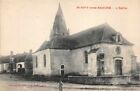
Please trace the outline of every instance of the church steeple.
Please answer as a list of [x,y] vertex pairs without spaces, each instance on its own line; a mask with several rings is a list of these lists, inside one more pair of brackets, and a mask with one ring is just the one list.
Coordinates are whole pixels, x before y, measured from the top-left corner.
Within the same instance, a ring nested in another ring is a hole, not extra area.
[[69,35],[69,31],[67,29],[64,18],[62,10],[60,4],[59,5],[55,18],[52,31],[51,32],[50,39],[53,39],[57,37],[60,37]]

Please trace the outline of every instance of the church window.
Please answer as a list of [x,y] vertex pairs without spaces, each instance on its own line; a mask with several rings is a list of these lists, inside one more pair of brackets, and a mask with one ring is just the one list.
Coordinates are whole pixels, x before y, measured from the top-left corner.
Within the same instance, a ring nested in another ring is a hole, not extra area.
[[97,58],[97,75],[100,76],[104,75],[104,53],[102,53],[98,55]]
[[45,53],[43,57],[44,61],[44,67],[46,67],[46,57]]
[[61,77],[64,77],[64,65],[62,63],[61,68],[61,72],[60,70]]
[[64,65],[61,65],[61,69],[64,69]]
[[88,53],[89,52],[85,51],[85,63],[88,63]]
[[37,69],[38,65],[38,57],[36,55],[36,65],[35,65]]
[[121,54],[121,48],[119,46],[115,48],[117,49],[115,50],[117,54],[117,55]]

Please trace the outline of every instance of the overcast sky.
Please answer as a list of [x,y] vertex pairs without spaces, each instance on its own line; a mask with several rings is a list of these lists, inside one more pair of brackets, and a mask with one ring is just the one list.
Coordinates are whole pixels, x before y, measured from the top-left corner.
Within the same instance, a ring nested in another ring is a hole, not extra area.
[[[11,50],[15,53],[23,53],[21,52],[27,51],[27,52],[31,49],[34,51],[39,48],[39,47],[42,43],[44,41],[49,39],[49,35],[52,28],[53,23],[56,12],[57,11],[59,2],[60,2],[63,12],[67,26],[69,29],[71,34],[79,32],[85,29],[99,25],[105,23],[107,23],[117,31],[121,33],[128,40],[134,44],[135,44],[133,48],[137,57],[138,56],[140,55],[140,32],[139,34],[140,28],[140,0],[0,0],[0,55],[7,55],[9,54]],[[96,7],[101,6],[105,7],[110,5],[112,9],[82,9],[76,8],[80,6]],[[128,9],[115,9],[119,7],[124,7]]]

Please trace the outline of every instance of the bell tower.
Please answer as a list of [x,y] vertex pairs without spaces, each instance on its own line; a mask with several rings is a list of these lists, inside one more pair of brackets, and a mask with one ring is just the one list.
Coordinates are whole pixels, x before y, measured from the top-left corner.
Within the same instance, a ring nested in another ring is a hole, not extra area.
[[63,14],[60,3],[55,17],[55,18],[52,30],[51,29],[50,40],[51,40],[55,38],[66,36],[70,35],[69,34],[69,32],[66,26],[66,25]]

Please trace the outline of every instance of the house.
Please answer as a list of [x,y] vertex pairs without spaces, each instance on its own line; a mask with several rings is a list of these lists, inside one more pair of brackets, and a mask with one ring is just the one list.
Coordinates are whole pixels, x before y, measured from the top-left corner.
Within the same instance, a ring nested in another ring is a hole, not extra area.
[[47,76],[60,75],[65,74],[63,75],[74,74],[83,75],[96,77],[97,76],[130,76],[136,73],[136,57],[134,53],[132,48],[133,44],[125,39],[121,34],[112,28],[112,27],[105,23],[95,27],[89,28],[81,32],[71,35],[69,35],[69,30],[67,29],[62,10],[60,4],[58,10],[59,11],[57,11],[54,22],[52,30],[50,35],[50,39],[49,41],[45,41],[35,53],[33,53],[33,75],[43,75]]
[[31,76],[32,72],[32,53],[31,49],[29,53],[24,53],[16,54],[14,55],[12,51],[11,54],[7,56],[1,56],[0,59],[0,73],[6,72],[11,73],[22,73],[23,74],[24,73],[28,75],[30,74]]
[[0,73],[8,72],[8,63],[3,63],[1,64],[0,65]]

